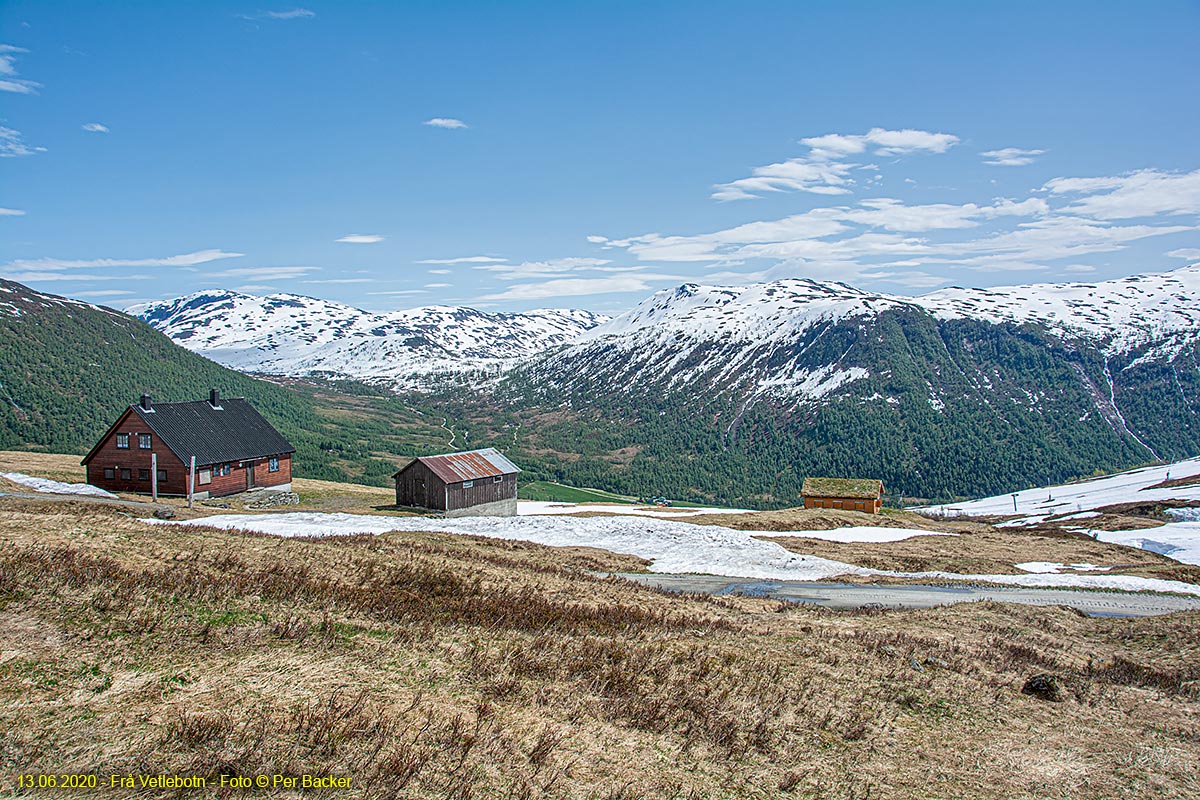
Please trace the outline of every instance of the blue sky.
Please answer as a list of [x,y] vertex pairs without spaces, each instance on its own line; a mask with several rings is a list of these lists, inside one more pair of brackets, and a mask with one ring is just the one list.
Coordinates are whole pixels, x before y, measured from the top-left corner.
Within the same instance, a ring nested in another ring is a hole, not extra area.
[[847,2],[425,3],[0,2],[0,275],[49,291],[119,307],[214,287],[309,294],[379,311],[441,302],[512,311],[536,307],[628,308],[654,290],[682,282],[741,283],[787,277],[831,279],[885,292],[918,294],[946,285],[990,286],[1037,281],[1099,280],[1200,262],[1200,62],[1195,58],[1200,2],[910,3]]

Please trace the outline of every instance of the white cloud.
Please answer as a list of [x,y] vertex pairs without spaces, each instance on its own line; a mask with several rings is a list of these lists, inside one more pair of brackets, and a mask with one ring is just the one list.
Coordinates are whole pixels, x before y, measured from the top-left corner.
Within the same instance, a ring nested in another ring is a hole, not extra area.
[[541,261],[524,262],[516,265],[504,264],[477,265],[474,269],[496,272],[498,277],[507,280],[552,276],[595,268],[610,263],[607,259],[580,257],[570,257]]
[[236,268],[210,274],[215,277],[242,277],[269,280],[285,280],[303,277],[308,273],[319,270],[317,267],[305,266],[287,266],[279,267]]
[[339,279],[314,279],[302,281],[306,284],[351,284],[372,283],[376,280],[372,278],[343,278]]
[[23,210],[0,207],[0,216],[23,216],[27,213]]
[[240,18],[253,21],[266,19],[273,20],[287,20],[312,18],[316,16],[315,12],[304,8],[296,8],[291,10],[281,11],[266,11],[251,15],[242,14],[238,15]]
[[870,150],[874,155],[897,156],[921,152],[940,154],[945,152],[960,141],[957,136],[911,129],[893,130],[874,128],[863,135],[851,135],[831,134],[803,139],[801,143],[810,147],[815,158],[835,158],[864,152]]
[[453,285],[449,283],[429,283],[424,285],[426,289],[432,289],[447,288]]
[[596,244],[602,244],[607,242],[609,240],[605,237],[596,235],[590,235],[585,238],[588,242]]
[[1045,154],[1046,150],[1039,149],[1027,150],[1012,147],[982,152],[980,155],[985,157],[984,164],[995,166],[1023,166],[1032,163],[1036,157]]
[[874,155],[901,156],[916,153],[943,153],[959,142],[958,136],[910,129],[892,130],[874,128],[863,135],[830,134],[802,139],[800,143],[809,147],[809,154],[784,161],[754,168],[751,176],[715,186],[711,198],[726,201],[758,197],[765,193],[799,191],[818,194],[836,195],[849,193],[854,182],[849,174],[851,170],[862,168],[874,169],[875,165],[858,165],[847,162],[847,158],[869,152]]
[[444,265],[467,264],[498,263],[503,263],[508,259],[486,256],[472,256],[470,257],[465,257],[445,259],[427,259],[414,262],[420,264],[435,264]]
[[412,289],[410,290],[399,290],[375,292],[367,293],[372,296],[402,296],[422,294],[428,293],[426,289]]
[[469,127],[466,123],[461,120],[454,118],[432,118],[423,122],[422,124],[428,126],[446,129],[465,129]]
[[251,293],[267,291],[273,291],[277,288],[275,286],[263,284],[246,284],[234,288],[234,291],[240,292]]
[[163,258],[133,259],[105,258],[101,259],[69,260],[49,258],[33,259],[19,259],[8,262],[7,267],[41,270],[57,270],[83,268],[112,267],[186,266],[193,266],[221,259],[244,256],[240,253],[228,252],[217,249],[209,249],[191,253]]
[[484,295],[478,299],[485,300],[508,301],[513,300],[537,300],[554,297],[579,296],[626,292],[643,292],[651,288],[647,281],[637,277],[606,277],[602,278],[581,278],[561,279],[516,285],[496,294]]
[[384,240],[385,236],[373,234],[349,234],[335,240],[336,242],[343,243],[376,243]]
[[94,291],[76,292],[71,293],[74,297],[83,298],[123,297],[134,293],[128,290],[92,290]]
[[1095,271],[1095,267],[1090,265],[1078,264],[1075,264],[1064,267],[1064,271],[1072,273],[1089,273]]
[[31,147],[23,142],[22,135],[19,131],[0,125],[0,158],[7,157],[16,157],[32,155],[39,152],[46,152],[46,148],[35,146]]
[[1067,207],[1068,211],[1101,219],[1124,219],[1165,214],[1200,214],[1200,169],[1187,173],[1169,173],[1150,168],[1117,176],[1090,178],[1057,178],[1047,182],[1043,188],[1053,194],[1079,194],[1084,196]]
[[148,275],[104,275],[37,271],[2,274],[9,280],[25,283],[55,281],[76,281],[80,282],[91,281],[136,280],[150,279]]
[[103,133],[108,133],[109,129],[106,125],[95,122],[83,124],[81,129],[88,132]]
[[5,44],[0,44],[0,91],[22,94],[37,94],[36,89],[42,85],[40,83],[19,78],[15,65],[16,54],[28,53],[27,49]]
[[427,271],[430,274],[436,275],[440,275],[451,274],[452,271],[448,269],[432,269]]
[[1200,260],[1200,248],[1183,248],[1170,251],[1165,254],[1169,257],[1191,260]]

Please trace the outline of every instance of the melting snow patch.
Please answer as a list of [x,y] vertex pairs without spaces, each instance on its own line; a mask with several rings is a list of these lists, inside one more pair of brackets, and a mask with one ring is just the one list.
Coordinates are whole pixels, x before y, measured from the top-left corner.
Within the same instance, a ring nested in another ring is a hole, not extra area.
[[704,574],[772,580],[808,581],[850,575],[985,582],[1033,587],[1043,586],[1169,592],[1200,596],[1200,586],[1183,582],[1116,575],[1040,574],[1012,575],[966,575],[942,572],[903,573],[869,569],[808,555],[794,553],[773,542],[759,538],[763,533],[649,518],[533,516],[497,518],[485,517],[446,519],[427,517],[388,517],[332,513],[296,512],[278,514],[220,515],[184,521],[142,520],[151,524],[206,526],[229,530],[243,530],[288,537],[386,533],[394,531],[429,531],[528,541],[551,546],[585,546],[651,559],[650,571],[663,573]]
[[48,479],[34,477],[17,472],[0,473],[0,476],[14,482],[28,487],[38,492],[61,494],[88,495],[112,498],[116,498],[116,495],[97,487],[86,484],[70,484]]
[[1109,571],[1112,567],[1102,567],[1087,563],[1066,564],[1053,562],[1025,562],[1013,565],[1017,568],[1029,573],[1042,574],[1058,574],[1064,572],[1092,572],[1097,571],[1104,572]]

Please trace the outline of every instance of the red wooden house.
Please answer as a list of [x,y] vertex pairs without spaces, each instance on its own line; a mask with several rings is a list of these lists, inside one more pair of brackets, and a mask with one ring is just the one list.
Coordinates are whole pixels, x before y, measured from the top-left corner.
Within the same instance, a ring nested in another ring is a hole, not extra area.
[[139,404],[130,405],[84,458],[88,483],[113,492],[150,493],[154,486],[161,495],[187,495],[191,460],[195,457],[194,496],[198,499],[234,494],[258,487],[290,490],[293,447],[244,398],[222,398],[214,388],[207,400],[153,404],[149,395],[143,395]]
[[828,509],[853,510],[873,514],[880,513],[882,506],[883,485],[881,481],[872,479],[810,478],[805,479],[802,488],[802,494],[805,509],[823,508]]

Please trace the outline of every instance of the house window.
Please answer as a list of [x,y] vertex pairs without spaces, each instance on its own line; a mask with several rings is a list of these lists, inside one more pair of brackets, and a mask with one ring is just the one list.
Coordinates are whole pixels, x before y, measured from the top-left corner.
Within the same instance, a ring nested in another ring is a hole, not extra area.
[[152,438],[151,434],[138,434],[138,439],[139,449],[145,449],[147,450],[152,448]]
[[120,476],[122,480],[131,480],[131,468],[120,468]]
[[129,439],[129,434],[125,433],[118,433],[116,436],[116,449],[129,449],[130,444]]
[[268,468],[269,472],[279,472],[279,457],[270,457],[268,461]]
[[226,464],[216,465],[211,472],[217,476],[228,476],[231,472],[231,465],[227,463]]
[[150,481],[150,469],[138,469],[138,481]]
[[163,482],[167,481],[167,474],[166,470],[158,470],[158,481]]
[[474,481],[473,480],[463,481],[463,488],[468,488],[473,486]]
[[213,470],[206,468],[198,471],[198,484],[203,485],[210,484],[212,481]]
[[499,476],[494,476],[493,481],[495,483],[499,483],[503,481],[503,476],[501,475],[497,475]]
[[104,477],[110,480],[115,479],[116,475],[116,468],[110,467],[104,469]]

